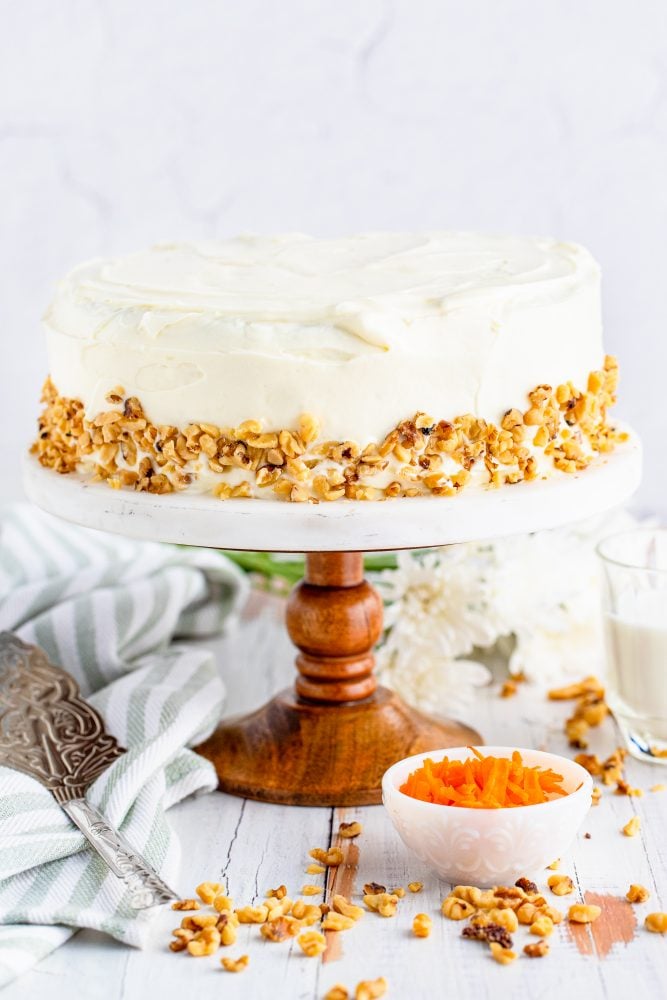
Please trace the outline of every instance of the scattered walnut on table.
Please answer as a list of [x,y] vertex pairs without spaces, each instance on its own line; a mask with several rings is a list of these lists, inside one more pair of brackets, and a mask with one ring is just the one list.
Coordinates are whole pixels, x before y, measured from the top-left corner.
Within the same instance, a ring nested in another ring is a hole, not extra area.
[[663,934],[667,933],[667,912],[655,912],[647,915],[644,922],[645,927],[649,932]]
[[224,887],[221,883],[206,881],[197,886],[195,891],[203,903],[210,905],[213,901],[216,895],[223,893]]
[[304,954],[309,957],[317,957],[325,951],[326,947],[326,940],[323,934],[317,931],[306,931],[298,936],[297,941]]
[[360,907],[353,904],[341,894],[335,894],[332,900],[333,910],[356,921],[360,919],[364,914],[364,910]]
[[463,920],[475,913],[475,906],[465,900],[449,894],[442,902],[441,909],[442,914],[449,919],[454,920]]
[[324,918],[321,925],[324,930],[335,931],[340,931],[352,929],[356,921],[352,918],[334,910],[329,912]]
[[275,898],[279,900],[284,898],[287,894],[287,889],[285,885],[281,884],[278,888],[272,889],[267,890],[266,894],[266,898]]
[[388,983],[384,977],[380,977],[374,980],[361,981],[357,985],[355,992],[355,1000],[377,1000],[387,992]]
[[482,925],[478,924],[471,924],[464,928],[462,932],[462,937],[471,940],[476,940],[489,943],[496,943],[501,947],[505,949],[511,949],[513,946],[513,941],[511,935],[505,928],[493,923],[487,923]]
[[546,956],[549,952],[549,946],[546,941],[543,939],[538,942],[525,944],[523,951],[529,958],[537,958]]
[[261,925],[260,930],[261,935],[267,940],[271,942],[281,942],[289,939],[297,935],[301,929],[301,925],[299,921],[291,917],[280,916]]
[[385,886],[375,882],[371,882],[364,884],[363,889],[364,894],[374,895],[379,893],[383,893],[387,891]]
[[396,915],[399,900],[397,896],[393,894],[384,892],[373,894],[366,893],[363,897],[363,901],[369,909],[376,912],[383,917],[392,917]]
[[432,928],[432,919],[428,914],[420,913],[413,918],[412,929],[414,935],[420,938],[425,938],[430,935]]
[[310,884],[307,884],[301,887],[301,894],[305,896],[313,896],[322,893],[323,889],[319,886]]
[[553,921],[547,916],[538,913],[538,914],[533,922],[529,927],[529,932],[534,935],[541,937],[545,937],[549,936],[553,933],[554,927]]
[[324,996],[323,1000],[349,1000],[349,993],[346,987],[341,984],[335,984]]
[[309,853],[314,860],[328,867],[336,867],[341,865],[345,859],[342,850],[337,847],[332,847],[327,850],[319,848],[312,849]]
[[248,966],[249,962],[249,956],[246,954],[241,956],[237,959],[232,959],[227,957],[221,958],[221,965],[226,972],[238,973],[245,970]]
[[640,818],[638,815],[634,815],[622,828],[622,833],[628,837],[634,837],[639,833],[641,824]]
[[492,957],[495,961],[502,965],[506,965],[512,963],[517,957],[516,953],[513,950],[505,948],[492,940],[489,945]]
[[199,909],[200,905],[198,901],[191,898],[179,900],[172,902],[171,909],[177,911],[194,911]]
[[558,896],[562,896],[567,895],[573,892],[575,888],[574,884],[570,876],[563,874],[554,874],[548,878],[547,883],[552,892]]
[[568,921],[582,924],[594,922],[600,915],[602,911],[599,906],[592,904],[573,904],[568,911]]
[[648,900],[650,893],[648,889],[639,884],[631,884],[626,895],[627,900],[632,903],[642,903]]
[[195,934],[191,940],[187,943],[187,949],[190,955],[194,957],[200,957],[209,956],[215,953],[220,946],[221,942],[220,934],[216,927],[212,926],[207,926]]

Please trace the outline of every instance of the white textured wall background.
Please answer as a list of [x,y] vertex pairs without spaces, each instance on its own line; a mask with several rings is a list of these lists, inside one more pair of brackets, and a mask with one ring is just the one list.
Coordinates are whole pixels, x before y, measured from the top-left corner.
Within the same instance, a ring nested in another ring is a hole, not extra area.
[[667,6],[663,0],[564,0],[548,3],[522,0],[190,0],[181,3],[164,0],[0,0],[0,342],[2,346],[0,417],[4,429],[0,499],[20,494],[18,459],[31,429],[45,364],[39,320],[57,278],[83,258],[133,249],[160,239],[211,237],[242,231],[303,230],[325,235],[372,228],[468,228],[556,235],[586,243],[603,264],[607,346],[622,357],[622,411],[644,435],[648,459],[640,506],[667,512],[664,442],[667,432],[667,341],[665,334],[667,279]]

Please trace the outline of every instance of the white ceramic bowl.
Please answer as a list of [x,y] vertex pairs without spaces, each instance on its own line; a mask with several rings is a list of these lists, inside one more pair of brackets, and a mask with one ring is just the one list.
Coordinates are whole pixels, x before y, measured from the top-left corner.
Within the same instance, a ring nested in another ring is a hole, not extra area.
[[526,765],[552,769],[563,776],[563,786],[570,794],[541,804],[495,809],[475,809],[435,804],[415,799],[401,792],[398,787],[429,757],[438,762],[446,755],[453,760],[467,759],[471,754],[467,746],[419,754],[399,761],[387,770],[382,781],[383,802],[396,829],[406,846],[448,882],[486,887],[501,884],[512,884],[518,877],[537,873],[568,851],[591,804],[592,778],[586,770],[571,760],[554,754],[528,749],[491,746],[482,748],[484,753],[509,758],[515,749],[519,750]]

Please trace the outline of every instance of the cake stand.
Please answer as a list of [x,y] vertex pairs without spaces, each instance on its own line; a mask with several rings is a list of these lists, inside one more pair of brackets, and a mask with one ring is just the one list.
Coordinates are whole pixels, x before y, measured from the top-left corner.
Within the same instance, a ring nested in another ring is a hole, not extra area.
[[287,629],[298,650],[296,684],[250,715],[223,721],[198,750],[216,766],[222,791],[268,802],[308,805],[354,805],[379,803],[381,774],[396,760],[423,751],[482,742],[475,730],[452,720],[431,718],[407,706],[396,694],[376,684],[372,649],[382,632],[382,600],[363,576],[363,552],[430,547],[549,528],[597,514],[628,499],[640,483],[642,451],[636,435],[578,475],[558,473],[549,478],[496,489],[470,488],[459,497],[422,497],[374,502],[341,501],[314,505],[241,499],[221,501],[212,497],[182,494],[160,496],[113,490],[104,484],[92,484],[75,475],[60,476],[28,458],[23,479],[28,497],[44,510],[78,524],[140,539],[236,550],[306,552],[305,578],[293,591],[287,606]]

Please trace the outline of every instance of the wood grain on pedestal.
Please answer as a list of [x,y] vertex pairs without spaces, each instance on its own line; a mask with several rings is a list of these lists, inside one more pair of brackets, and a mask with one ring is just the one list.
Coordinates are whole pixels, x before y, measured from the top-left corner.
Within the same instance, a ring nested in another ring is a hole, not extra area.
[[363,578],[363,559],[360,553],[315,553],[307,556],[305,578],[292,592],[287,607],[287,630],[299,650],[296,660],[298,674],[294,691],[286,689],[253,714],[225,722],[198,750],[215,763],[222,790],[249,798],[295,805],[358,805],[381,802],[381,775],[391,764],[404,757],[427,750],[480,742],[477,732],[455,722],[432,719],[406,705],[395,693],[377,687],[372,649],[382,632],[382,602],[376,590]]

